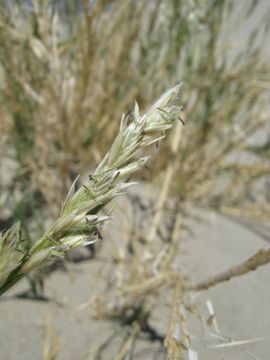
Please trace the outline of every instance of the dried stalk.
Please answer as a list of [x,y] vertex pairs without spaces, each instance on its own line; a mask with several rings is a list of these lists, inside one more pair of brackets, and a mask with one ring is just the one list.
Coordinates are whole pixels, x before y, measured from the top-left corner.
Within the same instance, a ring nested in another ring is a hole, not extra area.
[[174,292],[172,300],[170,320],[168,331],[164,343],[164,347],[167,348],[167,360],[184,360],[185,358],[184,353],[189,347],[190,340],[185,330],[185,322],[183,316],[181,316],[179,312],[179,308],[181,301],[181,294],[182,290],[180,282],[175,284]]
[[169,272],[164,272],[159,275],[155,276],[152,277],[137,285],[133,285],[127,286],[120,290],[122,294],[130,293],[147,295],[149,293],[160,288],[161,287],[166,284],[167,285],[173,281],[174,280],[179,278],[178,274],[177,273],[172,271],[167,271]]
[[240,276],[257,269],[259,267],[268,264],[270,261],[270,249],[264,250],[266,249],[260,249],[257,253],[241,264],[233,267],[221,273],[220,274],[200,283],[187,287],[188,290],[199,291],[206,290],[222,282],[228,281],[234,277]]
[[179,230],[182,223],[182,215],[180,212],[180,201],[177,201],[176,207],[174,211],[173,222],[172,220],[173,226],[173,228],[171,232],[170,231],[170,236],[168,241],[169,243],[165,245],[164,249],[160,252],[153,263],[152,270],[153,268],[153,273],[157,275],[163,271],[167,271],[170,270],[173,259],[177,251],[179,243]]
[[58,336],[56,336],[53,328],[51,324],[48,322],[46,326],[45,338],[44,339],[43,345],[42,360],[56,360],[60,351],[61,346],[60,339]]
[[127,340],[126,340],[118,354],[116,356],[114,360],[124,360],[132,357],[128,356],[130,355],[134,347],[134,345],[137,336],[140,331],[140,327],[138,323],[135,322],[132,327],[128,336]]
[[149,233],[146,239],[147,242],[153,242],[156,236],[158,227],[161,221],[162,214],[166,201],[168,198],[169,193],[174,174],[178,166],[179,160],[177,156],[181,141],[182,135],[182,128],[179,123],[175,130],[175,135],[171,145],[172,156],[169,162],[166,170],[165,177],[163,184],[154,212],[155,214],[153,218]]

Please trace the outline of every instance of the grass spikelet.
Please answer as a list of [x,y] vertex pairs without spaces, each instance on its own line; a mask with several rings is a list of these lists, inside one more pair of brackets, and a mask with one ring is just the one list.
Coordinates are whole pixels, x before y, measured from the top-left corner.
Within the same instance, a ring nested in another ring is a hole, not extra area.
[[[177,117],[176,109],[180,109],[178,103],[180,86],[178,85],[165,93],[144,115],[140,116],[137,103],[135,105],[134,114],[132,123],[128,121],[129,115],[124,116],[126,121],[122,121],[119,132],[109,151],[88,181],[78,191],[73,194],[77,178],[72,186],[62,207],[61,215],[49,229],[32,247],[29,251],[17,257],[17,247],[22,240],[20,235],[19,226],[15,225],[2,236],[0,244],[1,258],[1,269],[3,274],[0,285],[0,294],[2,294],[32,270],[43,266],[58,256],[62,256],[68,249],[89,244],[97,240],[95,234],[99,233],[99,228],[110,218],[97,213],[116,196],[122,193],[132,184],[127,180],[143,167],[148,157],[138,156],[138,150],[148,146],[156,142],[164,131],[172,127]],[[167,112],[161,117],[157,108],[162,108]],[[10,272],[11,263],[13,264]]]

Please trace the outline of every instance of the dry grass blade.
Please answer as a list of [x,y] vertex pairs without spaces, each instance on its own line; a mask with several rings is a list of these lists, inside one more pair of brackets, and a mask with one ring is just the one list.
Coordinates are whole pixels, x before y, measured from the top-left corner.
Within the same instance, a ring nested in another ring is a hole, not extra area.
[[228,347],[239,346],[256,342],[265,340],[263,339],[265,338],[257,338],[253,339],[249,339],[245,340],[233,341],[225,343],[215,345],[211,345],[207,346],[208,348],[215,349],[219,349]]

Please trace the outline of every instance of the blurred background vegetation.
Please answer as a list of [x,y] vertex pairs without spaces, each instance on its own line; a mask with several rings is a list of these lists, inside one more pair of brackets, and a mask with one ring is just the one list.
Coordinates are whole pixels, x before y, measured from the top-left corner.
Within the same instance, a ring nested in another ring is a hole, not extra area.
[[[261,159],[269,154],[270,139],[255,147],[245,140],[266,122],[265,113],[269,99],[269,64],[262,55],[266,42],[269,24],[269,12],[265,13],[259,25],[247,31],[244,47],[233,39],[260,5],[260,1],[248,1],[242,6],[232,1],[205,0],[199,1],[164,0],[150,1],[45,1],[6,1],[1,4],[0,34],[1,48],[0,54],[1,74],[0,100],[1,108],[1,158],[10,157],[17,161],[16,174],[9,183],[1,192],[13,210],[8,216],[14,217],[15,208],[20,218],[37,212],[46,204],[49,218],[56,215],[74,177],[94,167],[104,154],[117,131],[121,114],[132,107],[135,98],[143,109],[169,87],[179,82],[184,82],[182,93],[187,123],[178,156],[178,170],[174,190],[184,198],[186,193],[189,201],[195,201],[207,206],[220,203],[220,190],[213,199],[213,192],[222,172],[226,177],[226,204],[237,202],[235,192],[240,193],[235,181],[245,178],[245,193],[249,190],[250,180],[256,179],[266,171],[261,162],[251,168],[249,163],[243,168],[232,166],[225,161],[230,152],[239,148],[256,153],[256,157]],[[163,170],[169,156],[165,150],[152,169],[158,174]],[[241,13],[241,23],[234,24],[233,20],[237,11]],[[7,168],[2,166],[1,177],[9,177]],[[20,187],[20,194],[14,199],[16,186]],[[241,193],[243,202],[249,198]]]
[[[97,165],[114,139],[122,113],[130,111],[136,98],[143,112],[163,91],[183,81],[182,94],[185,126],[177,146],[177,152],[173,153],[171,144],[173,136],[159,146],[150,165],[151,169],[140,175],[155,186],[162,184],[170,159],[174,159],[174,169],[168,192],[179,197],[183,209],[191,206],[212,208],[227,214],[264,220],[269,216],[269,165],[270,143],[269,120],[269,63],[266,51],[269,38],[269,10],[263,1],[181,0],[148,0],[51,1],[47,0],[19,1],[1,1],[0,10],[0,148],[0,230],[7,229],[16,219],[20,220],[28,248],[58,214],[63,200],[77,175],[82,173],[82,179]],[[42,286],[38,277],[30,280],[35,292]],[[255,24],[250,21],[257,11],[260,21]]]

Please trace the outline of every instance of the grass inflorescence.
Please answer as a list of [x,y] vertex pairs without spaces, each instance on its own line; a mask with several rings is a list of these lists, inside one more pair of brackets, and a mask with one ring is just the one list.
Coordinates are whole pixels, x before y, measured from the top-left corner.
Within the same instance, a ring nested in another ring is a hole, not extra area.
[[132,123],[129,117],[123,114],[119,132],[110,150],[86,183],[75,192],[75,181],[71,188],[63,205],[60,216],[38,241],[25,254],[20,247],[22,239],[18,223],[1,236],[1,259],[2,281],[0,289],[1,295],[8,289],[31,271],[44,265],[58,256],[62,256],[65,252],[75,247],[91,244],[95,241],[95,234],[99,234],[99,229],[110,217],[97,214],[100,210],[118,195],[124,193],[133,183],[127,180],[144,166],[149,157],[137,154],[139,150],[163,139],[167,130],[171,128],[178,115],[181,107],[177,104],[180,86],[178,85],[164,94],[144,115],[140,115],[137,103],[135,105]]

